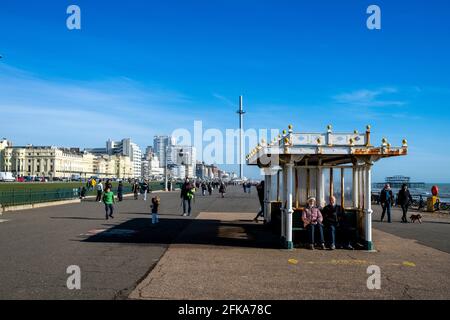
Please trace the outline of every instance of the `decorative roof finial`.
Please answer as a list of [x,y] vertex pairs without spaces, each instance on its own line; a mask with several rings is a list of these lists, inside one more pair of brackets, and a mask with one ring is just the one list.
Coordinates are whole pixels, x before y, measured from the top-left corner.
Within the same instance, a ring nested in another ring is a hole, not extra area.
[[405,139],[403,139],[402,143],[403,147],[407,147],[408,145],[408,141]]

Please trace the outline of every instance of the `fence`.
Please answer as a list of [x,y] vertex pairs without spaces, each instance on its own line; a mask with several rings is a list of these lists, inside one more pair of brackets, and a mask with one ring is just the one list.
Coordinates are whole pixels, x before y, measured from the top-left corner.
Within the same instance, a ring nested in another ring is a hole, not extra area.
[[[80,192],[79,188],[63,188],[59,189],[42,190],[30,189],[21,189],[4,191],[0,191],[0,205],[4,207],[39,203],[65,200],[78,199],[80,196]],[[152,191],[163,190],[165,184],[157,182],[151,182],[150,187]],[[132,192],[132,186],[128,185],[124,185],[123,192],[125,194]],[[97,191],[93,190],[87,190],[86,196],[95,195]],[[112,191],[117,195],[117,185],[115,185]],[[177,183],[173,186],[178,188],[182,185]]]
[[0,191],[0,204],[5,207],[10,206],[30,204],[66,200],[75,199],[79,197],[78,189],[56,189],[54,190],[49,190],[45,191],[41,190],[20,190],[4,191]]

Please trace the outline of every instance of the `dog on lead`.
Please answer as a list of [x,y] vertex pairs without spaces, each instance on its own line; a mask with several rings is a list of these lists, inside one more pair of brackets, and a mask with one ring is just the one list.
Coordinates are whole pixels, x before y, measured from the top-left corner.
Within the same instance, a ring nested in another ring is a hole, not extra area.
[[421,214],[412,214],[410,217],[411,222],[414,223],[417,221],[420,223],[422,223],[422,218]]

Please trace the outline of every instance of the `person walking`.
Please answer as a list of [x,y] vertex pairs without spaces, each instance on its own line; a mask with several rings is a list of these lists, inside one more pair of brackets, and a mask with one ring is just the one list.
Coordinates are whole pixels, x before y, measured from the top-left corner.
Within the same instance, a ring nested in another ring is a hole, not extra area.
[[134,199],[137,200],[138,200],[138,196],[140,187],[138,181],[135,181],[133,184],[132,190],[134,195]]
[[224,198],[224,194],[226,193],[226,185],[222,182],[221,181],[219,188],[219,193],[220,193],[222,198]]
[[191,216],[191,208],[192,210],[191,203],[192,199],[193,201],[194,195],[194,190],[195,190],[191,183],[190,183],[188,178],[187,177],[184,183],[181,188],[181,194],[180,196],[182,200],[183,214],[183,216]]
[[210,197],[212,195],[213,187],[212,188],[212,184],[210,181],[207,186],[208,192]]
[[206,195],[207,187],[206,182],[202,182],[201,184],[202,194],[204,196]]
[[102,196],[104,189],[103,185],[101,181],[102,180],[100,180],[96,187],[97,193],[96,201],[99,202],[101,202],[102,198]]
[[315,240],[315,232],[318,228],[320,237],[319,239],[322,249],[326,249],[324,241],[323,228],[322,223],[323,219],[320,209],[315,205],[317,200],[313,197],[308,199],[308,203],[307,207],[303,211],[302,216],[302,220],[307,231],[309,236],[309,249],[314,250]]
[[256,222],[258,222],[258,218],[264,215],[264,192],[265,188],[264,185],[264,181],[262,181],[256,186],[258,198],[260,205],[260,210],[257,214],[255,218],[253,220]]
[[398,193],[397,200],[399,205],[401,206],[403,215],[402,216],[402,223],[408,223],[407,216],[408,209],[410,204],[413,200],[409,190],[407,184],[403,184],[401,189]]
[[147,194],[149,190],[149,185],[147,181],[148,180],[144,180],[144,181],[141,187],[141,191],[143,194],[144,195],[143,200],[146,201],[147,199]]
[[247,187],[246,182],[243,182],[242,186],[243,184],[243,189],[244,193],[247,193]]
[[382,208],[381,222],[383,222],[386,212],[387,214],[388,223],[391,223],[391,207],[394,199],[392,190],[391,189],[389,184],[386,184],[385,186],[380,193],[380,201]]
[[121,180],[118,185],[117,195],[118,197],[118,201],[121,202],[123,201],[123,183]]
[[112,183],[110,179],[107,179],[106,183],[105,181],[105,185],[104,187],[105,189],[108,188],[112,190]]
[[108,220],[108,218],[114,218],[113,214],[114,210],[114,206],[113,205],[115,202],[114,194],[111,190],[110,188],[106,188],[104,193],[103,196],[103,201],[105,205],[106,220]]
[[248,182],[247,185],[247,187],[246,187],[248,191],[249,195],[251,193],[251,189],[252,185],[251,182]]
[[152,224],[156,224],[159,223],[159,216],[158,212],[160,203],[160,197],[158,196],[156,196],[151,199],[152,205],[151,204],[152,220]]

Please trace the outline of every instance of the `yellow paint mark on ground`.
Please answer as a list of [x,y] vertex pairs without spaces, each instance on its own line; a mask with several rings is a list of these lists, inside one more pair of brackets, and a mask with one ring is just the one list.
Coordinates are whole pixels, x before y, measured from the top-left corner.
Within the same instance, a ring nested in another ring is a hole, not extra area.
[[333,259],[330,263],[336,265],[362,265],[367,264],[367,261],[365,260],[355,260],[351,259],[351,260],[346,259],[342,259],[338,260]]
[[403,266],[412,267],[416,267],[416,264],[412,262],[404,261],[403,264]]
[[297,265],[298,264],[298,260],[294,259],[289,259],[288,262],[290,264]]

